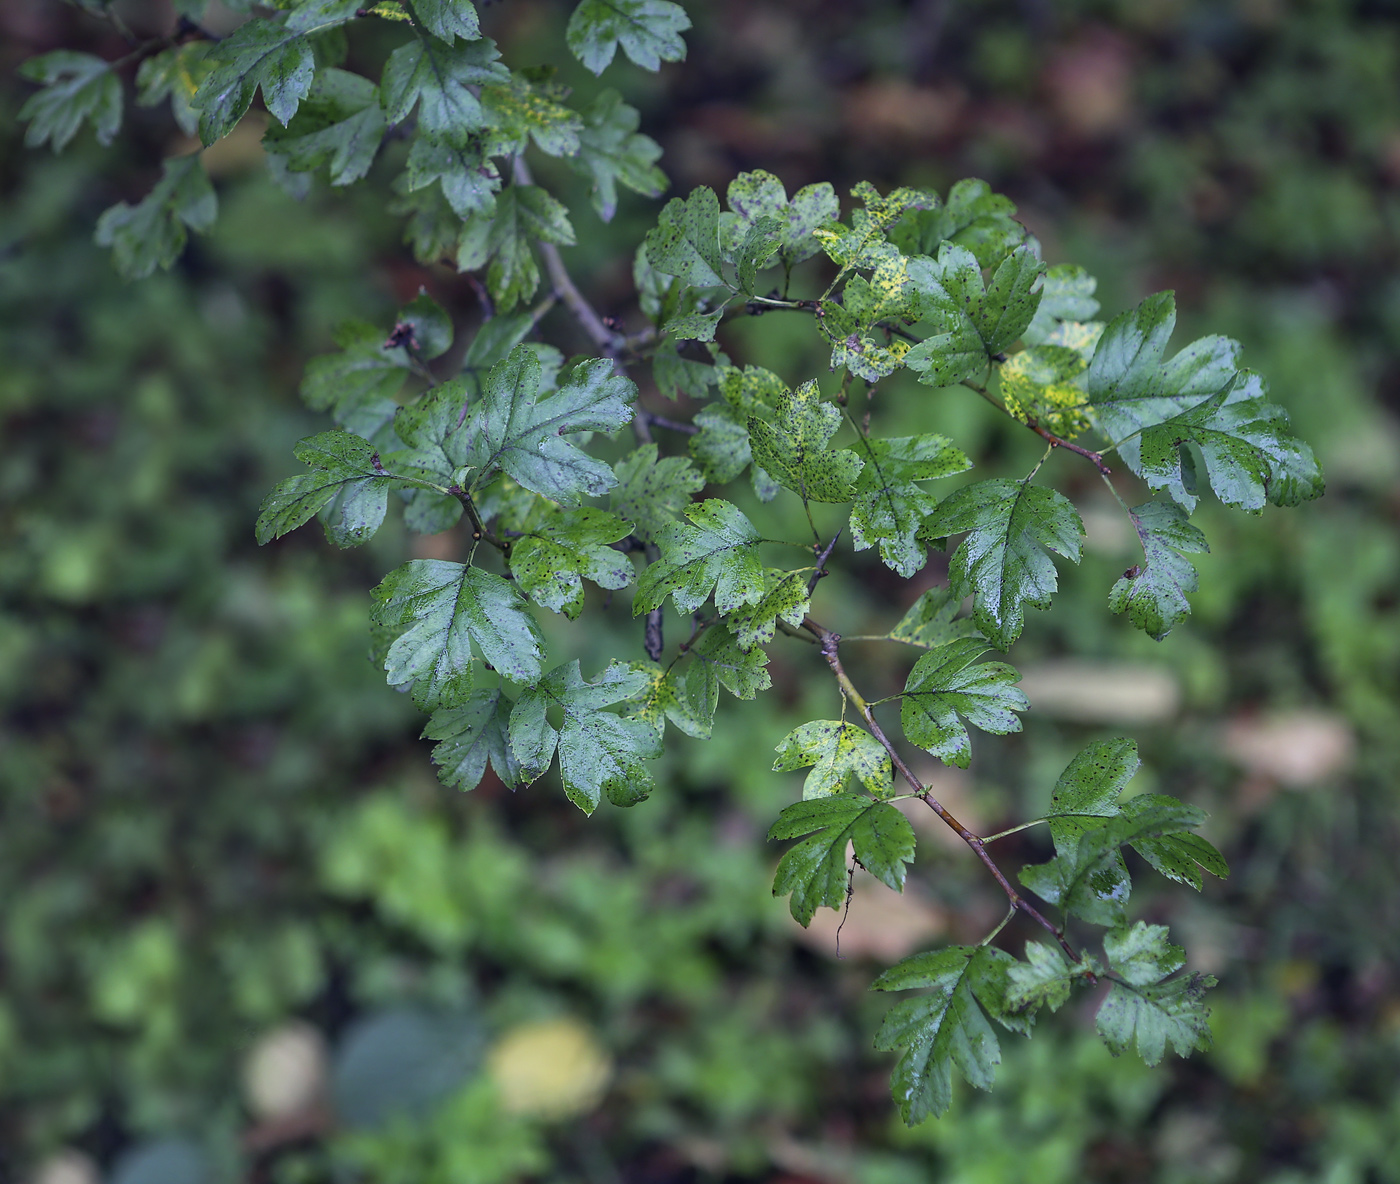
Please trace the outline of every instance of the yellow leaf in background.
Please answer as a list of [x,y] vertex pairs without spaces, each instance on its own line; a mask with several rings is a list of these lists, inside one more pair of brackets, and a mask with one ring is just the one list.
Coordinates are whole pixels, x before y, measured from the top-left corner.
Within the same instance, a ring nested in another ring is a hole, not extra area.
[[550,1120],[564,1119],[588,1112],[599,1105],[612,1071],[611,1059],[589,1027],[574,1019],[564,1017],[518,1025],[507,1032],[488,1053],[488,1069],[499,1090],[502,1106],[507,1112]]

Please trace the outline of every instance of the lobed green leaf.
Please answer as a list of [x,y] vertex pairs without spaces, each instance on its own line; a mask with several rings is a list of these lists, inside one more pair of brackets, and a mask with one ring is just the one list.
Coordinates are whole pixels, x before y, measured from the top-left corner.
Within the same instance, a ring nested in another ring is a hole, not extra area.
[[1026,711],[1030,706],[1024,694],[1014,685],[1021,677],[1015,669],[1003,663],[976,663],[989,646],[980,638],[971,637],[947,641],[920,657],[909,675],[901,700],[901,720],[907,739],[945,762],[967,769],[971,758],[971,744],[965,721],[995,735],[1021,731],[1021,722],[1013,712]]
[[847,843],[852,844],[856,861],[879,880],[897,891],[903,888],[906,866],[913,858],[916,840],[909,821],[894,807],[861,795],[845,793],[798,802],[784,809],[768,834],[770,840],[808,836],[785,853],[776,870],[773,889],[775,897],[790,893],[791,915],[806,927],[818,907],[840,908],[845,900],[849,875],[846,860]]

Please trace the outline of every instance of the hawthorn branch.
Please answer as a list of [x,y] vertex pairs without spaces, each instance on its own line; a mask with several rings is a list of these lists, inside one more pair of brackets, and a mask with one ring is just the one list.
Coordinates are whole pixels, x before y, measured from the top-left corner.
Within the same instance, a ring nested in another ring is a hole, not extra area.
[[1068,942],[1061,931],[1017,891],[987,852],[985,841],[966,827],[942,805],[912,772],[877,721],[871,707],[851,681],[840,659],[838,649],[841,636],[808,617],[803,620],[803,627],[817,638],[822,653],[847,699],[856,707],[873,735],[889,755],[894,766],[920,799],[969,846],[988,869],[1006,894],[1012,909],[1019,910],[1054,936],[1059,945],[1074,962],[1081,962],[1081,955]]

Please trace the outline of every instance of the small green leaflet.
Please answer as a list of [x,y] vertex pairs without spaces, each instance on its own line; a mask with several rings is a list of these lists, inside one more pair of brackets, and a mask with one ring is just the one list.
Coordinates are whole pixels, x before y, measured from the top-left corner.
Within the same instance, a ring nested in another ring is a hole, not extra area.
[[662,558],[648,566],[639,579],[632,610],[636,616],[658,607],[671,594],[679,612],[690,613],[700,606],[713,593],[718,611],[725,615],[744,605],[756,604],[765,593],[764,571],[758,555],[759,533],[743,513],[728,501],[711,499],[686,508],[688,523],[676,522],[665,527],[656,535]]
[[535,294],[540,277],[531,242],[538,240],[559,245],[572,245],[576,238],[565,207],[540,187],[516,184],[508,188],[496,199],[494,213],[489,220],[478,216],[464,228],[458,259],[459,269],[475,271],[491,263],[486,276],[487,285],[499,309],[508,311]]
[[700,430],[691,436],[689,447],[691,454],[699,464],[705,479],[718,484],[725,484],[737,478],[752,461],[751,443],[746,419],[742,413],[722,403],[715,403],[703,408],[694,415],[692,423]]
[[[491,253],[487,246],[492,224],[484,220],[495,212],[501,174],[487,156],[483,140],[469,136],[459,144],[420,130],[413,140],[405,171],[399,179],[410,195],[438,183],[440,196],[454,217],[445,217],[447,228],[427,225],[428,205],[418,204],[419,225],[408,228],[429,261],[437,261],[438,255],[456,247],[458,270],[475,270],[484,266]],[[463,229],[458,219],[475,219],[475,224]],[[420,203],[431,199],[413,198]],[[396,212],[405,212],[402,204]]]
[[286,128],[270,124],[263,138],[268,150],[281,156],[292,171],[308,171],[327,165],[331,185],[344,186],[360,179],[368,172],[388,127],[375,85],[361,76],[338,69],[325,69],[319,73],[309,93]]
[[694,341],[709,342],[714,340],[717,327],[724,311],[722,307],[709,312],[702,311],[682,312],[668,319],[661,327],[661,332],[679,341]]
[[853,451],[866,462],[856,483],[850,521],[853,543],[857,551],[878,544],[882,562],[905,578],[911,578],[926,562],[926,549],[916,538],[925,518],[937,504],[937,499],[914,482],[955,474],[971,467],[969,459],[944,436],[929,434],[919,436],[878,439],[860,438]]
[[[509,726],[510,744],[520,762],[523,780],[534,782],[549,768],[557,749],[564,788],[570,800],[591,815],[605,793],[614,804],[626,806],[643,800],[655,786],[644,762],[660,754],[660,736],[646,720],[625,718],[602,709],[639,696],[648,684],[648,673],[614,661],[593,683],[583,681],[578,661],[556,668],[523,691],[512,712]],[[548,712],[553,707],[563,713],[562,725],[556,729],[549,721]]]
[[975,625],[970,618],[955,620],[963,599],[953,594],[949,588],[931,588],[920,595],[901,620],[885,637],[909,645],[929,649],[941,646],[952,640],[976,635]]
[[537,355],[523,344],[490,370],[481,402],[476,405],[467,431],[470,462],[478,471],[472,489],[480,488],[495,470],[502,469],[524,487],[566,505],[576,505],[582,495],[599,496],[616,484],[612,469],[568,441],[565,434],[582,431],[611,431],[631,421],[636,388],[630,380],[615,374],[608,359],[589,359],[575,368],[564,386],[547,398],[538,398],[542,370]]
[[575,619],[584,605],[582,578],[586,577],[605,589],[616,590],[632,582],[636,571],[626,555],[608,545],[628,535],[630,525],[614,515],[595,508],[564,510],[550,516],[535,532],[513,542],[510,557],[511,571],[523,592],[536,603]]
[[1103,969],[1090,959],[1070,964],[1058,948],[1029,940],[1025,946],[1027,959],[1025,963],[1018,962],[1009,968],[1007,974],[1008,987],[1004,1001],[1009,1010],[1030,1015],[1044,1005],[1054,1012],[1068,1000],[1074,980],[1092,974],[1101,974]]
[[1142,833],[1125,841],[1162,875],[1200,890],[1203,886],[1202,869],[1222,878],[1228,875],[1228,865],[1218,851],[1204,839],[1176,826],[1172,819],[1183,821],[1188,828],[1197,826],[1206,819],[1205,813],[1165,795],[1141,794],[1120,802],[1119,798],[1139,766],[1135,741],[1122,738],[1091,743],[1075,756],[1060,777],[1052,794],[1052,808],[1047,818],[1058,853],[1071,857],[1083,835],[1120,816],[1133,825],[1140,819],[1165,819],[1172,824],[1160,837]]
[[1149,1067],[1160,1063],[1168,1045],[1181,1057],[1210,1046],[1209,1011],[1203,1005],[1204,992],[1217,983],[1212,975],[1190,974],[1174,980],[1162,981],[1185,963],[1181,949],[1168,943],[1166,926],[1151,926],[1139,921],[1130,928],[1115,929],[1104,936],[1104,948],[1116,979],[1096,1018],[1097,1029],[1112,1053],[1117,1056],[1135,1043],[1139,1054]]
[[341,423],[344,416],[362,407],[389,402],[391,415],[396,406],[392,401],[409,373],[410,360],[405,349],[387,344],[388,333],[364,321],[353,321],[340,324],[333,338],[340,352],[318,356],[308,363],[300,389],[301,397],[312,410],[328,411]]
[[470,133],[484,128],[488,121],[477,93],[480,87],[509,80],[511,72],[497,60],[500,56],[493,42],[485,40],[467,42],[460,45],[447,45],[435,40],[417,38],[395,49],[384,68],[379,91],[385,117],[391,125],[404,122],[417,104],[419,133],[461,147]]
[[190,102],[211,68],[207,60],[210,42],[190,42],[163,51],[144,60],[137,72],[137,104],[144,107],[156,106],[168,97],[176,123],[186,135],[192,136],[197,132],[199,113]]
[[544,639],[519,590],[504,578],[467,565],[443,560],[415,560],[396,568],[373,591],[371,618],[376,624],[401,631],[390,647],[384,663],[390,685],[410,689],[417,704],[428,711],[465,704],[472,688],[473,646],[494,670],[514,682],[533,683],[541,676]]
[[572,14],[566,30],[568,48],[593,74],[600,74],[612,61],[619,45],[633,62],[647,70],[657,71],[662,61],[679,61],[685,58],[685,46],[680,33],[691,27],[691,22],[681,6],[668,0],[582,0]]
[[951,186],[946,204],[931,203],[929,207],[911,213],[891,231],[890,240],[906,255],[934,255],[943,241],[968,249],[976,257],[979,267],[988,268],[997,264],[1009,253],[1028,239],[1028,231],[1013,218],[1017,207],[1005,196],[993,192],[986,182],[976,179],[964,179]]
[[150,275],[157,266],[167,270],[178,258],[187,240],[187,227],[201,233],[211,227],[217,215],[217,197],[206,173],[200,155],[196,154],[163,161],[163,177],[148,195],[134,207],[123,202],[109,208],[98,218],[94,238],[98,245],[113,247],[115,265],[124,278],[137,279]]
[[419,23],[435,36],[452,45],[456,36],[471,41],[481,37],[477,12],[471,0],[413,0],[412,9]]
[[1139,442],[1134,435],[1145,427],[1162,422],[1221,391],[1236,374],[1240,349],[1238,342],[1217,335],[1196,340],[1166,362],[1162,361],[1176,320],[1173,292],[1160,292],[1146,298],[1138,307],[1116,316],[1102,332],[1085,377],[1088,398],[1100,432],[1111,442],[1126,441],[1118,448],[1126,463],[1137,472]]
[[1128,569],[1109,591],[1108,608],[1115,613],[1127,611],[1133,624],[1159,641],[1190,614],[1190,606],[1185,594],[1198,589],[1197,571],[1182,553],[1203,553],[1209,550],[1204,534],[1187,520],[1186,512],[1170,501],[1154,501],[1131,508],[1129,515],[1143,548],[1144,563]]
[[[316,29],[296,29],[277,21],[255,17],[211,48],[207,60],[215,66],[192,99],[192,105],[200,111],[199,135],[206,146],[228,135],[246,112],[260,86],[267,109],[285,127],[310,89],[315,72],[313,48],[308,34]],[[353,17],[353,8],[340,19],[328,21],[326,28]]]
[[483,688],[472,691],[461,706],[441,709],[432,714],[422,734],[423,738],[438,741],[431,757],[438,768],[438,776],[445,785],[462,790],[471,790],[479,784],[488,762],[506,786],[513,788],[521,781],[520,766],[510,748],[508,740],[508,723],[512,705],[499,688]]
[[944,243],[936,260],[920,257],[908,261],[908,277],[918,292],[924,315],[938,330],[906,353],[903,364],[921,373],[920,381],[933,386],[947,386],[977,376],[986,368],[988,357],[1002,353],[1018,339],[1030,324],[1042,297],[1037,282],[1045,267],[1028,246],[1018,247],[999,264],[989,285],[984,284],[977,259],[966,248]]
[[645,444],[636,449],[613,468],[618,484],[611,492],[609,505],[612,512],[632,524],[633,533],[644,542],[654,541],[658,533],[691,503],[691,495],[703,488],[705,480],[684,457],[659,458],[656,444]]
[[1027,697],[1014,685],[1021,678],[1017,670],[1003,663],[979,663],[975,661],[989,648],[981,638],[969,637],[946,642],[920,657],[909,676],[901,700],[901,720],[907,739],[945,762],[967,769],[971,758],[971,742],[964,720],[991,734],[1005,734],[1020,731],[1022,726],[1014,712],[1029,709]]
[[1292,507],[1322,494],[1324,485],[1321,471],[1309,446],[1292,434],[1285,410],[1264,400],[1265,386],[1258,374],[1243,371],[1212,397],[1162,423],[1145,428],[1142,432],[1138,472],[1153,489],[1166,489],[1170,497],[1189,511],[1197,504],[1195,494],[1189,491],[1183,474],[1182,446],[1188,442],[1200,448],[1212,488],[1223,503],[1256,512],[1267,503]]
[[1156,984],[1185,965],[1185,956],[1182,949],[1168,942],[1168,927],[1137,921],[1132,926],[1109,931],[1104,937],[1104,949],[1113,971],[1130,985],[1141,987]]
[[1048,901],[1095,924],[1123,925],[1123,907],[1130,890],[1130,880],[1118,848],[1127,844],[1164,876],[1200,889],[1202,868],[1223,877],[1229,869],[1214,847],[1190,831],[1206,818],[1203,812],[1164,795],[1142,794],[1120,802],[1119,797],[1139,766],[1135,744],[1129,739],[1118,739],[1088,744],[1065,768],[1052,795],[1052,809],[1047,816],[1057,855],[1049,863],[1022,868],[1021,882]]
[[388,509],[390,474],[385,472],[373,444],[347,432],[321,432],[300,442],[293,451],[298,461],[311,466],[313,471],[286,479],[267,495],[258,514],[257,535],[259,545],[281,538],[331,505],[332,513],[326,520],[326,536],[339,547],[354,547],[373,538]]
[[693,662],[678,668],[674,665],[667,668],[654,664],[643,666],[634,663],[632,668],[645,670],[649,680],[645,689],[630,705],[635,708],[627,713],[646,721],[661,736],[668,720],[686,734],[701,739],[707,739],[711,736],[714,714],[717,706],[719,684],[712,674]]
[[690,649],[691,661],[688,679],[696,688],[697,699],[702,692],[707,700],[717,699],[717,687],[722,686],[740,700],[753,700],[758,692],[769,688],[772,684],[766,668],[768,659],[762,647],[742,648],[733,633],[721,623],[711,624]]
[[923,537],[938,539],[969,532],[955,553],[950,570],[950,582],[955,595],[974,595],[974,619],[983,634],[1004,652],[1023,631],[1025,604],[1046,609],[1057,586],[1057,575],[1047,550],[1078,563],[1083,525],[1073,505],[1058,492],[1022,481],[999,478],[980,482],[960,489],[939,505],[924,522]]
[[648,197],[658,197],[667,186],[667,176],[655,165],[663,150],[654,140],[637,132],[640,117],[637,110],[623,102],[617,90],[606,89],[582,113],[583,127],[579,134],[579,153],[566,159],[573,169],[592,181],[590,196],[594,209],[604,221],[611,221],[617,209],[617,184]]
[[929,993],[901,1001],[890,1010],[876,1036],[875,1047],[883,1051],[905,1048],[892,1077],[892,1095],[907,1126],[946,1112],[951,1104],[952,1071],[955,1066],[967,1081],[979,1089],[990,1090],[1000,1058],[1000,1044],[988,1014],[1010,1030],[1026,1032],[1026,1020],[1007,1011],[1004,1004],[1008,971],[1015,963],[1011,956],[990,946],[957,946],[912,956],[886,971],[872,984],[874,989],[889,991],[931,987]]
[[876,796],[887,796],[892,790],[893,771],[890,755],[866,729],[843,721],[821,720],[806,723],[789,733],[777,746],[778,757],[773,764],[774,771],[788,771],[813,766],[804,783],[803,800],[810,800],[829,797],[841,793],[851,775],[855,775]]
[[688,199],[674,198],[663,208],[656,227],[646,235],[646,252],[652,268],[664,274],[673,275],[695,287],[729,286],[723,278],[718,235],[719,217],[719,201],[711,189],[703,186],[693,190]]
[[1022,336],[1028,346],[1048,344],[1058,325],[1065,322],[1080,323],[1090,321],[1099,310],[1100,302],[1092,297],[1097,287],[1097,280],[1078,265],[1060,264],[1049,267],[1042,277],[1040,302],[1034,317]]
[[768,570],[764,574],[765,593],[756,603],[733,610],[726,618],[740,646],[746,648],[770,642],[775,634],[777,621],[782,620],[794,628],[801,623],[809,607],[811,594],[808,585],[808,571],[785,572]]
[[816,381],[808,381],[779,399],[774,423],[753,417],[747,423],[754,460],[779,484],[799,494],[804,501],[846,502],[854,496],[854,483],[865,463],[849,449],[831,449],[826,445],[841,425],[841,415],[836,406],[822,400]]
[[729,185],[726,196],[730,212],[720,215],[720,231],[725,253],[733,258],[751,228],[762,218],[773,218],[778,224],[778,257],[787,269],[817,253],[822,248],[812,232],[839,217],[839,201],[830,183],[811,184],[803,188],[789,200],[780,179],[767,172],[757,170],[740,174]]
[[773,889],[775,897],[790,893],[790,912],[801,925],[807,926],[818,907],[840,908],[845,901],[849,874],[846,861],[846,843],[852,843],[857,863],[892,889],[902,891],[907,866],[915,851],[915,835],[909,822],[895,807],[859,794],[844,793],[796,803],[784,809],[768,834],[770,840],[807,837],[784,853],[776,871]]
[[19,112],[19,121],[29,121],[24,140],[26,147],[38,147],[48,141],[55,153],[61,152],[74,137],[84,121],[90,122],[99,144],[110,145],[120,128],[122,113],[122,85],[107,61],[93,55],[65,50],[59,50],[26,61],[18,68],[22,77],[42,84],[44,89],[30,96]]

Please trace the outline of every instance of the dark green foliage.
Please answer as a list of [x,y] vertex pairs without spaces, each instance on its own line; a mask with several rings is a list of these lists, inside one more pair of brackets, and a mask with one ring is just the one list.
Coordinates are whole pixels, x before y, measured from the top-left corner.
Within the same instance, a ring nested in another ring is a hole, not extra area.
[[[855,183],[846,222],[833,185],[808,185],[793,196],[768,172],[741,173],[720,197],[704,185],[662,207],[633,266],[645,328],[599,314],[573,285],[559,251],[589,237],[563,197],[586,198],[605,223],[618,213],[618,188],[660,195],[659,148],[615,89],[576,96],[546,68],[512,67],[466,2],[383,3],[318,0],[255,16],[208,47],[164,39],[141,50],[140,103],[163,102],[209,145],[235,130],[258,94],[273,119],[262,140],[273,172],[290,191],[310,191],[292,175],[323,171],[331,186],[390,185],[423,275],[470,273],[481,317],[454,351],[453,315],[422,292],[389,325],[351,323],[307,370],[302,396],[339,426],[304,438],[293,454],[311,470],[276,484],[255,522],[265,544],[318,517],[338,547],[373,542],[372,645],[389,681],[423,710],[441,781],[460,790],[524,789],[557,767],[566,798],[586,814],[647,799],[681,735],[727,743],[719,688],[747,701],[772,684],[766,648],[788,634],[813,643],[802,678],[834,676],[842,713],[789,729],[772,769],[808,769],[801,801],[783,808],[768,838],[789,841],[772,881],[801,925],[852,900],[858,870],[901,892],[917,843],[896,791],[937,814],[988,865],[990,842],[953,819],[901,755],[909,745],[965,770],[974,756],[969,725],[996,736],[1020,731],[1028,703],[1012,666],[978,659],[1022,638],[1026,606],[1048,609],[1061,581],[1052,555],[1080,563],[1084,523],[1075,500],[1036,478],[1056,448],[1080,452],[1086,482],[1107,481],[1144,553],[1109,590],[1109,607],[1158,640],[1186,620],[1206,537],[1190,519],[1207,489],[1226,507],[1295,506],[1322,494],[1321,467],[1226,336],[1204,337],[1168,359],[1176,303],[1162,292],[1102,325],[1095,278],[1075,265],[1048,266],[1008,200],[973,178],[947,190]],[[1147,1064],[1209,1046],[1204,974],[1174,977],[1185,961],[1162,927],[1130,921],[1127,847],[1165,878],[1196,887],[1228,867],[1197,830],[1206,813],[1162,793],[1122,796],[1138,765],[1133,742],[1092,740],[1067,767],[1044,815],[1055,854],[1020,871],[1021,885],[1064,916],[1058,926],[997,871],[1010,913],[1042,927],[1055,943],[1026,942],[1024,962],[986,941],[914,954],[874,980],[877,990],[928,989],[890,1009],[875,1045],[900,1052],[893,1095],[907,1124],[949,1110],[954,1072],[989,1089],[1002,1052],[993,1024],[1028,1036],[1036,1013],[1063,1007],[1075,986],[1109,981],[1097,1029],[1114,1054],[1133,1046]],[[951,550],[946,585],[925,590],[899,623],[847,641],[895,641],[924,651],[889,699],[867,700],[853,678],[823,585],[919,577],[931,546]],[[146,200],[103,213],[96,234],[129,277],[174,265],[190,229],[209,230],[216,202],[200,156],[174,158]],[[563,31],[570,51],[595,75],[622,55],[648,70],[684,58],[689,17],[667,0],[582,0]],[[105,60],[60,52],[30,63],[29,142],[65,147],[86,120],[105,144],[120,126],[120,85]],[[729,363],[729,322],[774,312],[804,318],[832,381]],[[940,495],[923,484],[971,468],[970,451],[937,430],[959,420],[945,404],[968,393],[923,388],[966,387],[1043,456],[992,450],[1008,469]],[[442,1112],[505,1148],[490,1180],[540,1169],[539,1142],[502,1120],[491,1090],[467,1085]],[[446,891],[412,923],[418,941],[461,954],[476,924]],[[327,881],[400,908],[364,853],[328,863]],[[590,352],[571,361],[537,338],[556,300],[575,316]],[[521,865],[472,871],[471,893],[528,892],[550,867]],[[549,936],[517,947],[495,934],[509,956],[556,969],[575,956]],[[686,395],[674,419],[651,410],[626,368],[642,361],[665,396]],[[408,868],[448,866],[443,838],[430,830],[403,844]],[[630,607],[645,660],[619,656],[612,598]],[[1164,497],[1127,509],[1106,458]],[[340,1163],[402,1165],[374,1141],[348,1144]],[[375,53],[349,54],[354,25],[379,19]],[[682,895],[713,853],[668,865]],[[1103,927],[1104,960],[1077,946],[1083,926]],[[431,536],[402,564],[397,506],[407,531]],[[1091,425],[1104,438],[1100,453],[1071,442]],[[885,573],[846,554],[876,548]],[[367,61],[384,62],[378,79],[354,72]],[[656,860],[638,821],[638,850]]]
[[198,154],[164,161],[162,179],[136,207],[121,203],[104,212],[97,222],[95,237],[98,244],[112,248],[117,269],[127,278],[145,278],[158,267],[168,269],[183,251],[187,240],[187,228],[201,232],[209,229],[217,216],[217,199]]

